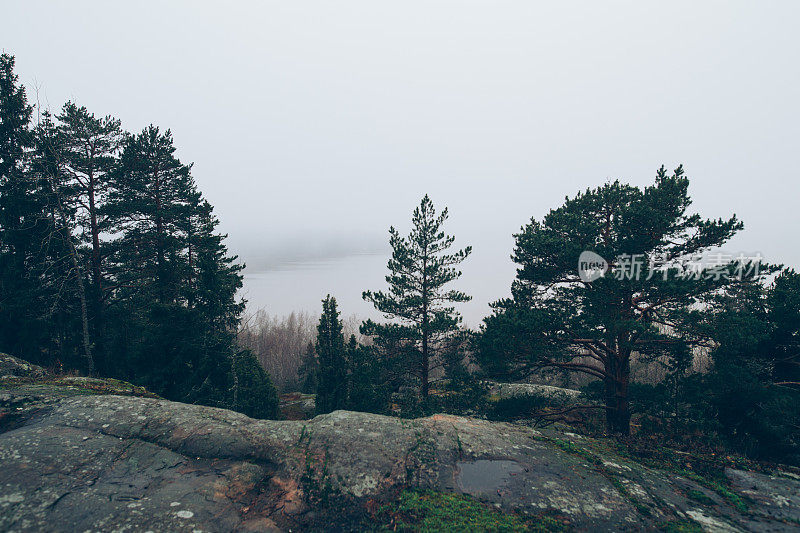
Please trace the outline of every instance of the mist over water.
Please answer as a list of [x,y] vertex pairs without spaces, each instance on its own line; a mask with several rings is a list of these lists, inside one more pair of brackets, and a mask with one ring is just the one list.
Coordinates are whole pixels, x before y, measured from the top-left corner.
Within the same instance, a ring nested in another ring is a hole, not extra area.
[[[304,311],[316,314],[320,312],[321,300],[329,293],[336,297],[343,316],[355,315],[362,319],[370,318],[377,319],[382,317],[370,304],[362,299],[362,292],[366,290],[384,290],[388,287],[384,278],[388,272],[386,264],[391,254],[387,244],[381,249],[368,251],[345,253],[340,249],[338,255],[325,257],[307,250],[293,259],[288,258],[288,250],[274,253],[276,257],[285,256],[283,260],[266,263],[255,261],[255,266],[244,257],[248,265],[244,274],[244,286],[240,293],[248,302],[248,312],[252,313],[262,309],[272,315],[287,315],[292,312]],[[498,260],[485,250],[475,250],[462,267],[463,276],[453,286],[473,296],[472,301],[456,305],[462,314],[465,325],[476,328],[490,311],[489,303],[509,294],[509,289],[514,273],[514,265],[509,260],[498,270]]]
[[325,260],[311,260],[281,263],[268,270],[246,270],[242,294],[248,301],[248,311],[252,312],[262,309],[272,315],[287,315],[294,311],[305,311],[319,315],[322,299],[329,293],[336,297],[343,315],[355,314],[364,318],[378,316],[372,310],[371,306],[361,299],[361,292],[367,288],[366,283],[376,285],[382,282],[381,272],[387,258],[384,254],[364,254]]

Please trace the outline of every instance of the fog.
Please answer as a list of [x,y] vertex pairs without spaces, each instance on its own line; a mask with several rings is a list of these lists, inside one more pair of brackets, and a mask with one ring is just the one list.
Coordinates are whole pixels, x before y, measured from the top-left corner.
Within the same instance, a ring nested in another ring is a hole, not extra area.
[[796,29],[800,5],[794,2],[563,2],[456,2],[258,2],[229,5],[196,2],[80,3],[6,2],[0,9],[3,26],[0,47],[16,56],[19,76],[42,105],[57,108],[70,98],[99,115],[113,114],[132,132],[152,123],[172,129],[182,160],[194,162],[193,173],[202,191],[215,207],[231,247],[247,264],[244,295],[254,307],[281,314],[294,310],[316,311],[326,292],[338,296],[344,315],[371,313],[360,292],[383,287],[389,225],[408,230],[411,211],[425,193],[450,210],[449,232],[475,249],[458,284],[475,299],[462,307],[467,323],[477,326],[491,301],[507,294],[515,269],[509,259],[515,231],[532,216],[538,218],[580,190],[617,178],[640,186],[651,183],[657,167],[685,165],[697,211],[710,218],[738,214],[746,228],[728,247],[732,252],[760,252],[769,260],[800,266],[797,154],[800,137],[800,49]]

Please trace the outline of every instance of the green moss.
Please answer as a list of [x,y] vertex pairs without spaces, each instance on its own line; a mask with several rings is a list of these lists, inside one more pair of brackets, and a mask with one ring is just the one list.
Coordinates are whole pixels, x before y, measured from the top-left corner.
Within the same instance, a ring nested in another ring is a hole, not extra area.
[[[459,458],[463,458],[464,454],[462,442],[460,438],[460,436],[456,430],[455,433],[455,437],[454,437],[457,453],[458,451],[458,456]],[[455,426],[454,429],[455,431]]]
[[727,501],[738,511],[742,513],[746,513],[749,507],[747,502],[743,497],[738,494],[733,492],[721,482],[716,480],[704,478],[704,477],[689,471],[680,471],[679,474],[700,484],[711,490],[713,490]]
[[708,505],[714,505],[714,500],[701,491],[694,489],[690,489],[692,490],[687,491],[687,496],[691,499],[700,503]]
[[[750,470],[763,471],[763,469],[756,468],[757,464],[732,456],[702,456],[691,453],[681,452],[665,447],[657,446],[649,448],[647,456],[640,450],[636,453],[632,451],[630,447],[620,444],[617,450],[619,454],[647,467],[674,473],[689,479],[718,494],[739,512],[745,513],[749,510],[748,500],[730,489],[724,476],[724,467],[729,466]],[[702,494],[709,501],[692,498],[699,502],[706,504],[714,504],[713,500]],[[690,498],[692,493],[701,493],[695,490],[690,490],[688,494]]]
[[558,439],[541,438],[539,439],[554,445],[566,452],[570,454],[581,458],[594,465],[598,465],[602,464],[602,460],[596,455],[590,451],[581,447],[570,441]]
[[383,523],[381,530],[432,532],[457,532],[466,531],[489,532],[555,532],[567,530],[567,526],[561,518],[546,515],[530,520],[525,520],[515,515],[505,513],[475,500],[465,495],[446,493],[429,490],[404,490],[396,501],[382,507],[377,514]]
[[406,482],[412,484],[415,478],[419,476],[421,467],[433,464],[436,457],[435,444],[433,440],[425,437],[423,433],[417,431],[416,436],[416,440],[413,446],[407,451],[405,459],[406,469]]
[[702,527],[695,522],[688,520],[679,520],[675,521],[671,521],[660,524],[659,529],[667,533],[702,533],[703,531]]

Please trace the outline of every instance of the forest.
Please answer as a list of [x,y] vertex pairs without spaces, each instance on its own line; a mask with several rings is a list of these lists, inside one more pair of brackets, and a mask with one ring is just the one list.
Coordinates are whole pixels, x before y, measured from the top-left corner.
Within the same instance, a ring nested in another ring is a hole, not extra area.
[[[15,73],[14,56],[0,56],[0,351],[62,373],[109,377],[131,382],[167,399],[236,410],[256,418],[280,418],[279,393],[314,393],[316,414],[344,409],[411,418],[443,412],[537,425],[564,424],[586,433],[611,435],[635,447],[646,448],[656,442],[716,455],[734,452],[751,459],[800,465],[800,273],[757,256],[725,254],[723,246],[745,226],[734,214],[707,220],[691,211],[690,181],[683,169],[657,168],[652,184],[641,188],[613,180],[580,192],[520,227],[511,255],[517,267],[509,298],[499,299],[476,332],[464,327],[456,306],[471,297],[451,287],[473,250],[444,231],[449,214],[425,194],[411,215],[410,234],[390,228],[386,287],[364,287],[363,297],[385,320],[343,319],[334,295],[321,295],[320,316],[297,314],[282,320],[260,313],[245,315],[245,302],[238,296],[244,265],[228,249],[212,205],[203,197],[192,176],[192,166],[177,159],[172,132],[152,125],[139,132],[127,132],[113,116],[100,117],[72,101],[53,112],[33,104]],[[499,395],[504,384],[530,384],[523,394]],[[584,253],[592,253],[592,269],[581,270]]]

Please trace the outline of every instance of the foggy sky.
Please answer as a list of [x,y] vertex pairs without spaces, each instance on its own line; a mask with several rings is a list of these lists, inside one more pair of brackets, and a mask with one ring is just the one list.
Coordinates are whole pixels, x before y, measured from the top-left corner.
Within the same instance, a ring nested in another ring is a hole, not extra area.
[[[369,314],[360,290],[382,288],[388,226],[408,229],[411,211],[425,192],[451,212],[448,228],[460,245],[474,245],[459,286],[476,297],[462,309],[473,326],[488,311],[487,302],[506,295],[515,269],[509,260],[515,231],[533,216],[539,219],[567,196],[615,178],[640,186],[651,184],[657,167],[685,164],[695,209],[706,217],[740,216],[746,229],[725,249],[761,253],[770,260],[800,267],[797,157],[800,134],[800,41],[796,29],[800,7],[796,2],[456,2],[305,2],[199,3],[7,2],[0,9],[0,47],[17,57],[17,70],[32,99],[57,110],[68,98],[100,115],[113,114],[132,132],[153,123],[173,131],[181,160],[194,163],[193,175],[220,218],[231,247],[248,263],[246,292],[252,304],[282,313],[292,309],[316,311],[325,292],[337,294],[347,313]],[[293,277],[285,272],[313,267]]]

